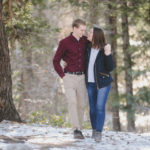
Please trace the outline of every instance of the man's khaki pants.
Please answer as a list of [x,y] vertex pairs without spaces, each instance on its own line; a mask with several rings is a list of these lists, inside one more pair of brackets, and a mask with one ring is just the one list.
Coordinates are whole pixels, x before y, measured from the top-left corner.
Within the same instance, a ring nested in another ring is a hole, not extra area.
[[72,126],[72,129],[81,129],[82,127],[83,120],[84,110],[86,104],[86,100],[87,96],[85,84],[85,75],[76,75],[68,74],[66,73],[64,78],[63,79],[64,86],[65,92],[66,97],[68,105],[69,118]]

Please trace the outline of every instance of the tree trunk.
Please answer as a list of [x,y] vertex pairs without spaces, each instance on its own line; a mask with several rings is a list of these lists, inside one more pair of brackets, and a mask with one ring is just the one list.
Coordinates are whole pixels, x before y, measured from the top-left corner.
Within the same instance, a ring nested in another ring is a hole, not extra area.
[[16,110],[15,106],[13,102],[12,93],[12,85],[11,72],[10,59],[9,55],[8,42],[6,36],[5,29],[2,18],[2,0],[0,0],[0,105],[0,121],[4,120],[9,120],[21,122],[21,119],[17,111]]
[[79,4],[79,0],[76,0],[74,3],[75,6],[74,11],[74,19],[77,19],[77,15],[79,18],[80,14],[80,9]]
[[[118,77],[116,69],[117,67],[117,37],[116,39],[117,33],[117,22],[116,9],[116,5],[114,5],[112,6],[109,2],[108,0],[108,4],[107,7],[108,11],[106,12],[107,16],[106,14],[107,17],[106,17],[108,21],[108,27],[109,35],[108,33],[109,40],[111,44],[113,54],[113,58],[115,69],[112,74],[112,76],[114,80],[112,83],[111,94],[112,107],[113,119],[112,117],[113,121],[113,129],[116,131],[120,131],[121,129],[120,125],[119,108],[119,100],[118,83],[117,85],[118,81]],[[110,2],[112,3],[113,1],[115,4],[115,2],[114,0]]]
[[90,13],[89,20],[91,24],[98,24],[99,16],[99,0],[89,0],[90,10],[89,8]]
[[24,120],[26,120],[27,116],[27,114],[30,110],[28,109],[30,109],[27,105],[27,101],[26,103],[25,99],[32,99],[33,97],[32,91],[33,85],[32,87],[33,78],[32,61],[32,51],[30,47],[26,47],[26,45],[29,45],[28,39],[23,39],[25,40],[21,42],[22,46],[22,50],[23,58],[22,56],[23,62],[23,64],[21,76],[22,92],[22,93],[19,103],[19,111],[21,115],[21,118]]
[[132,78],[132,65],[131,56],[129,52],[130,43],[129,41],[129,37],[128,20],[128,16],[127,11],[128,7],[127,6],[127,2],[126,0],[122,0],[122,8],[126,11],[123,11],[121,15],[122,21],[122,31],[123,47],[124,58],[125,70],[125,74],[126,90],[126,95],[127,111],[128,128],[128,131],[134,131],[135,129],[135,111],[133,107],[133,96],[132,81],[133,83]]

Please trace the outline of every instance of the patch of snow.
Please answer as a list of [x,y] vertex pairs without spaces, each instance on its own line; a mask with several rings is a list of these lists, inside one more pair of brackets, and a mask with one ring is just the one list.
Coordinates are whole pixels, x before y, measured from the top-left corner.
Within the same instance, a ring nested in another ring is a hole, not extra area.
[[29,124],[18,123],[9,121],[4,121],[0,123],[0,149],[5,150],[150,150],[150,133],[146,133],[140,134],[138,133],[124,132],[104,131],[102,135],[102,140],[100,143],[96,143],[91,137],[91,130],[83,130],[83,134],[85,135],[85,139],[83,140],[78,140],[73,138],[73,131],[69,128],[55,128],[47,125]]

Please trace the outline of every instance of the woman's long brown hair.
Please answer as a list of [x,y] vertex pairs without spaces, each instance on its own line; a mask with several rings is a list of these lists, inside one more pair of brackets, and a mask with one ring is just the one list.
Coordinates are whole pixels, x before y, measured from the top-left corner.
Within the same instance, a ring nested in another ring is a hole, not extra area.
[[92,47],[97,49],[102,48],[104,48],[105,44],[106,46],[106,41],[104,33],[102,29],[101,28],[93,27],[93,34],[92,43]]

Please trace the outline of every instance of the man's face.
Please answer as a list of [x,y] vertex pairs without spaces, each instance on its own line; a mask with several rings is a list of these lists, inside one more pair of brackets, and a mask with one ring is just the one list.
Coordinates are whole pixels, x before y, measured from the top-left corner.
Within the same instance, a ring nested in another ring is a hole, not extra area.
[[78,29],[77,27],[74,27],[73,29],[74,31],[73,32],[80,38],[84,35],[86,30],[86,26],[84,25],[79,25]]

